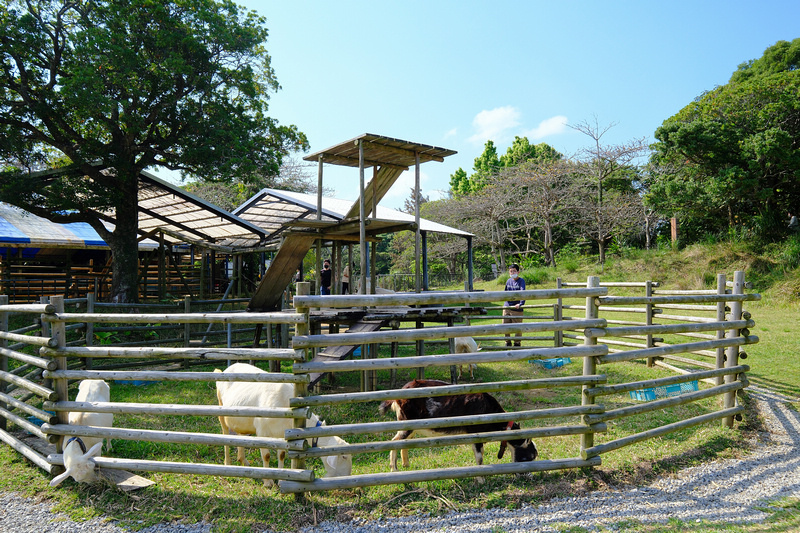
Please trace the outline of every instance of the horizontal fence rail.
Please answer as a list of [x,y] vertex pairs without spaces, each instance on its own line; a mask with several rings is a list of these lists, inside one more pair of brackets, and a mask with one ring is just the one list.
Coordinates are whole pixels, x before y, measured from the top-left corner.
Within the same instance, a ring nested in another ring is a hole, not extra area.
[[[52,475],[63,470],[60,443],[65,436],[144,441],[159,445],[194,444],[283,450],[293,467],[284,469],[98,457],[95,463],[102,468],[242,477],[278,481],[281,492],[290,493],[597,466],[604,453],[716,420],[729,427],[745,408],[736,399],[749,384],[742,346],[759,342],[750,332],[755,323],[741,305],[761,299],[758,294],[745,294],[744,274],[736,272],[733,282],[719,276],[717,289],[685,291],[660,288],[657,282],[603,283],[592,277],[584,283],[558,281],[557,289],[514,291],[513,298],[527,300],[521,322],[503,323],[500,304],[510,296],[507,291],[402,293],[373,295],[310,296],[300,282],[293,310],[267,313],[219,312],[230,301],[182,302],[161,306],[110,306],[88,299],[51,298],[50,303],[4,305],[0,295],[0,439]],[[344,454],[381,453],[523,439],[574,438],[580,438],[580,457],[366,474],[318,479],[305,460]],[[580,405],[437,418],[381,421],[340,419],[313,426],[311,410],[373,402],[479,394],[506,394],[559,388],[575,387]],[[289,420],[290,427],[281,438],[128,427],[103,427],[67,423],[69,413],[102,413],[154,417],[245,417]],[[69,402],[73,382],[89,379],[131,382],[195,383],[209,390],[209,403],[177,403],[166,395],[162,402]],[[210,383],[288,384],[295,393],[284,407],[219,406]],[[546,362],[571,358],[582,361],[552,377],[459,383],[454,372],[457,366],[537,368],[520,362]],[[719,397],[719,409],[597,444],[594,436],[608,439],[606,423],[700,402],[703,408]],[[598,372],[598,365],[624,364],[638,359],[678,374],[626,383],[608,383],[608,374]],[[425,371],[450,367],[452,384],[434,387],[397,389],[393,377],[398,369],[416,369],[419,378]],[[311,376],[331,375],[354,371],[362,376],[361,391],[323,392]],[[696,382],[703,384],[678,395],[634,404],[626,394]],[[235,361],[263,362],[271,370],[258,373],[191,371],[190,365],[222,366]],[[14,425],[57,448],[45,456],[6,428]],[[464,433],[389,441],[396,432],[445,430],[464,427]],[[485,344],[479,353],[451,353],[457,337],[470,337]],[[314,357],[342,347],[361,347],[361,358]],[[263,331],[265,339],[251,339],[252,347],[231,347],[232,336]],[[473,433],[473,425],[519,423],[519,429]],[[338,332],[358,320],[373,320],[372,331]],[[8,317],[30,315],[36,323],[8,330]],[[333,437],[358,437],[359,443],[319,445],[318,440]],[[380,390],[376,387],[378,370],[392,375],[392,385]],[[217,312],[188,312],[192,304],[218,305]],[[197,345],[222,336],[228,346]],[[396,356],[400,346],[414,346],[413,355]],[[624,288],[626,296],[609,295],[611,288]],[[66,303],[76,307],[90,312],[65,312]],[[118,335],[139,335],[123,345]],[[96,308],[132,311],[108,313],[96,312]],[[393,350],[388,358],[377,350],[379,346]],[[436,347],[437,354],[426,353],[426,346]]]

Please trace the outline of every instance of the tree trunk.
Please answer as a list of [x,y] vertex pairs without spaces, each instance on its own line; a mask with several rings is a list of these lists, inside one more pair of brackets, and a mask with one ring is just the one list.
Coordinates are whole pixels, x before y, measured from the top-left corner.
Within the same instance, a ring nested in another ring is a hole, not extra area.
[[599,261],[601,265],[604,265],[605,261],[605,240],[601,239],[600,239],[596,242],[598,243],[599,255]]
[[552,235],[552,229],[549,223],[545,223],[544,228],[544,248],[545,266],[555,267],[556,266],[555,262]]
[[120,195],[116,207],[116,224],[109,243],[111,249],[113,269],[111,294],[111,301],[118,303],[129,303],[138,301],[138,289],[137,284],[138,274],[138,174],[132,179],[122,179],[120,186],[124,189],[124,193]]

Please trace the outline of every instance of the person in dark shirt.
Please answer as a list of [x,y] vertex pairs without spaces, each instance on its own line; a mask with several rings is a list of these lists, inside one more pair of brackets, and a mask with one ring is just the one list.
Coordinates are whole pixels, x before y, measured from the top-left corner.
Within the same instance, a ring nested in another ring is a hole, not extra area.
[[[522,307],[525,303],[525,300],[510,300],[505,302],[503,309],[503,323],[522,323],[522,317],[524,313]],[[515,263],[509,266],[509,278],[506,283],[505,287],[505,291],[514,291],[525,290],[526,287],[524,278],[519,277],[520,266]],[[517,338],[514,343],[514,346],[521,346],[521,339],[522,333],[516,333]],[[510,334],[506,334],[506,346],[511,346]]]
[[330,295],[330,291],[332,279],[332,272],[330,262],[329,260],[325,260],[323,264],[323,268],[320,275],[320,295]]

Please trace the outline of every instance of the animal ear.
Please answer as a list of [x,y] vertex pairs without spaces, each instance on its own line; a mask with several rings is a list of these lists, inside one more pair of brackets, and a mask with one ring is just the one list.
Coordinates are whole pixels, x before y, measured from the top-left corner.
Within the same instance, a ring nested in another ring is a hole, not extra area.
[[324,462],[331,468],[335,468],[336,464],[336,456],[325,456],[324,458]]
[[502,458],[506,450],[507,445],[507,441],[503,440],[505,441],[501,441],[500,446],[498,453],[497,458],[500,459]]
[[63,473],[54,478],[49,484],[52,488],[58,485],[71,475],[71,470],[68,469]]
[[102,451],[103,441],[97,443],[90,448],[83,457],[89,459],[100,455]]

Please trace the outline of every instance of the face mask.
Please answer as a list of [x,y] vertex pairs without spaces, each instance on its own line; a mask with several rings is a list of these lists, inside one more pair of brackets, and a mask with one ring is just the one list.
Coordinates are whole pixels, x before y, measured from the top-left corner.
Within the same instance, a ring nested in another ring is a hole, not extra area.
[[514,273],[515,274],[510,274],[510,276],[512,279],[516,279],[518,278],[518,274]]

